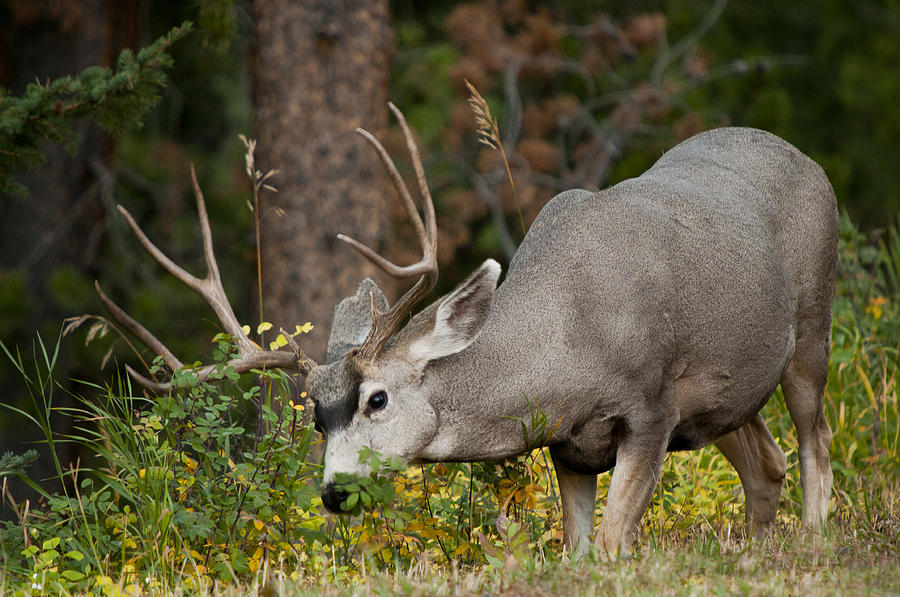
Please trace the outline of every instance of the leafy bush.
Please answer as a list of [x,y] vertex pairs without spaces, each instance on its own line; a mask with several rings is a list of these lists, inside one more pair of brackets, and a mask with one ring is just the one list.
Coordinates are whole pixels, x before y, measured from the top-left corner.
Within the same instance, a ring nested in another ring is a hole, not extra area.
[[[6,525],[2,534],[4,552],[23,556],[7,563],[7,569],[26,579],[36,574],[47,591],[66,579],[68,590],[89,588],[100,577],[88,578],[90,572],[114,577],[127,584],[175,573],[229,580],[257,571],[261,559],[296,557],[299,545],[306,549],[329,542],[321,530],[324,520],[317,512],[318,494],[311,481],[319,472],[319,466],[305,460],[315,433],[301,403],[273,401],[273,393],[288,394],[291,380],[280,373],[260,372],[255,384],[249,384],[223,364],[209,380],[200,383],[191,369],[176,373],[177,393],[151,398],[135,395],[129,383],[119,379],[114,387],[94,388],[93,397],[62,413],[78,421],[76,434],[62,438],[46,435],[50,443],[69,441],[81,444],[95,456],[91,465],[58,470],[66,488],[63,495],[46,495],[46,507],[38,512],[20,511],[20,525]],[[52,382],[53,360],[46,360],[36,373],[26,376],[28,383],[46,390]],[[25,415],[49,431],[52,400],[35,401],[37,415]],[[224,363],[232,349],[227,338],[217,337],[216,356]],[[21,371],[26,371],[21,359],[15,359]],[[61,549],[72,557],[60,559]]]

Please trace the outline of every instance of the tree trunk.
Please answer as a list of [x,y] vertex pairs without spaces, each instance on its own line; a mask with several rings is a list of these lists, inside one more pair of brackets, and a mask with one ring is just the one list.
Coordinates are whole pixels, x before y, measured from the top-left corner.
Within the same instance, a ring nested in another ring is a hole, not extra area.
[[343,297],[353,293],[361,279],[374,272],[373,266],[335,238],[339,231],[379,250],[389,221],[386,200],[391,186],[373,150],[354,130],[361,126],[379,137],[386,130],[390,58],[394,41],[387,0],[259,0],[255,3],[256,45],[252,62],[255,134],[258,140],[257,163],[261,170],[280,169],[273,181],[280,193],[262,195],[261,208],[264,319],[290,330],[297,323],[312,321],[317,328],[303,339],[304,348],[314,358],[321,358],[325,351],[333,306]]

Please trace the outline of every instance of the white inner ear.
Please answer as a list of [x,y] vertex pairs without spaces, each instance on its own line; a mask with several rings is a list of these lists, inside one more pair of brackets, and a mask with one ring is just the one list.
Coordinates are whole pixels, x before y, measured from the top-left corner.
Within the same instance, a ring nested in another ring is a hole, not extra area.
[[478,335],[491,310],[491,304],[500,270],[499,264],[492,260],[487,260],[482,267],[440,304],[435,313],[435,324],[431,333],[426,335],[412,343],[409,350],[413,360],[424,363],[460,352],[472,343]]
[[416,341],[410,346],[410,353],[415,360],[428,361],[457,353],[467,347],[474,338],[469,338],[452,329],[447,322],[452,314],[452,307],[443,304],[437,309],[435,326],[431,334]]

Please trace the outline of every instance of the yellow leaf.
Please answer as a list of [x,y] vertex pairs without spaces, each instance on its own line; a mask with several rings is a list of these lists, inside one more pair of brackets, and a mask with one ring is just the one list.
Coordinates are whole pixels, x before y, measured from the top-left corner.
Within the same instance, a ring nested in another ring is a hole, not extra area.
[[244,333],[245,334],[249,334],[251,330],[250,326],[248,325],[243,325],[242,328],[241,328]]
[[263,529],[265,525],[262,521],[258,520],[254,520],[253,523],[255,528],[259,531]]
[[279,334],[277,338],[272,342],[270,344],[270,350],[274,351],[279,348],[287,345],[287,340],[283,334]]
[[885,297],[879,296],[877,297],[869,298],[869,303],[865,309],[866,313],[873,315],[875,319],[880,319],[883,314],[883,307],[888,301]]
[[315,327],[311,322],[307,322],[302,325],[295,325],[295,332],[290,336],[295,336],[302,333],[308,333]]
[[271,323],[267,322],[263,322],[258,325],[257,330],[257,334],[260,334],[272,328],[273,326]]
[[111,586],[115,585],[115,581],[110,577],[105,575],[96,576],[94,582],[96,586],[104,587],[107,586]]
[[300,398],[306,398],[307,396],[307,391],[306,393],[305,391],[300,393]]
[[878,401],[875,396],[874,391],[868,377],[860,365],[857,362],[855,366],[860,379],[864,385],[865,391],[870,400],[877,409]]

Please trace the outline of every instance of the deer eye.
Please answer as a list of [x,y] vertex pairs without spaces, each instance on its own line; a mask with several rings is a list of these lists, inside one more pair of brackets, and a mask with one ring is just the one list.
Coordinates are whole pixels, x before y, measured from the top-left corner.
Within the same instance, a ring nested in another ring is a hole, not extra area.
[[370,396],[368,400],[368,406],[370,410],[378,410],[384,408],[388,402],[388,398],[386,392],[382,390],[375,393]]

